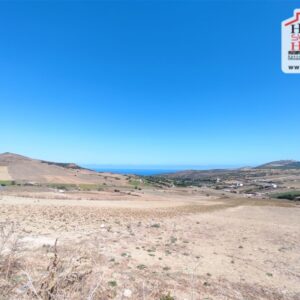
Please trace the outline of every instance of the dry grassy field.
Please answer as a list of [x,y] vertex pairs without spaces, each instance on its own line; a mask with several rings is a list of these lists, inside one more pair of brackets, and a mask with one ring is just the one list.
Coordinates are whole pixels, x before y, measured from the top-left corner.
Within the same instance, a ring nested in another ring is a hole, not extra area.
[[101,191],[103,192],[69,193],[26,191],[21,193],[2,191],[0,197],[0,266],[1,274],[0,283],[1,299],[131,299],[154,300],[239,299],[300,299],[300,207],[293,202],[273,200],[230,198],[219,195],[209,195],[200,190],[185,189],[145,190],[132,193]]

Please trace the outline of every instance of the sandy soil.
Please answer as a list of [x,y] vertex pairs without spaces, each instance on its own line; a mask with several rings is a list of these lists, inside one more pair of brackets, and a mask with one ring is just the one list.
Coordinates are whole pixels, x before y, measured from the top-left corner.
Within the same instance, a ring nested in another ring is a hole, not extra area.
[[5,166],[0,166],[0,180],[10,180],[12,179],[8,171],[8,168]]
[[[107,209],[114,208],[140,209],[144,210],[146,209],[175,207],[186,206],[188,201],[170,201],[164,200],[160,201],[146,200],[137,200],[133,199],[129,200],[89,200],[83,199],[79,200],[69,199],[51,199],[51,200],[43,198],[42,199],[36,198],[19,197],[9,196],[3,196],[1,200],[1,204],[6,205],[24,205],[55,206],[87,207],[96,208],[103,208]],[[209,205],[209,206],[221,204],[224,202],[210,201],[205,201],[201,199],[198,202],[199,205]],[[195,201],[189,201],[188,204],[195,203]]]
[[[97,194],[98,200],[75,200],[69,194],[67,199],[49,199],[0,195],[0,224],[14,224],[14,233],[19,239],[18,255],[21,266],[12,276],[22,276],[22,270],[29,274],[33,285],[39,296],[44,299],[39,290],[43,285],[42,279],[53,259],[53,245],[58,237],[57,251],[61,265],[59,278],[68,278],[76,273],[76,279],[64,287],[58,286],[55,290],[58,296],[65,292],[66,299],[93,299],[160,299],[169,292],[176,299],[300,299],[300,206],[289,202],[254,200],[233,198],[225,199],[185,191],[149,191],[136,197],[128,194],[125,201],[120,194],[112,201],[106,197],[116,197],[113,193]],[[11,290],[9,299],[33,299],[32,288],[25,284],[28,280],[28,276]],[[84,287],[78,288],[80,282],[84,282]]]

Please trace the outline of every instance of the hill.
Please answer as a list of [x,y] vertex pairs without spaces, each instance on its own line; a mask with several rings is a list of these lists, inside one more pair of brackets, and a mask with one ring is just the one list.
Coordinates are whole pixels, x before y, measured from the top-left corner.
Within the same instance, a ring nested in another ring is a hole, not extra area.
[[7,153],[0,154],[0,180],[5,181],[27,182],[46,183],[82,184],[101,184],[114,185],[117,181],[119,185],[126,184],[127,180],[126,176],[108,173],[100,173],[83,168],[73,163],[60,163],[34,159],[20,155],[6,152]]
[[278,161],[273,161],[256,167],[255,169],[299,169],[300,167],[300,163],[299,161],[291,160],[280,160]]
[[218,177],[218,176],[230,173],[238,173],[239,171],[238,169],[234,170],[224,169],[214,169],[210,170],[185,170],[172,173],[164,174],[157,175],[157,176],[162,177],[175,178],[196,179],[210,177]]
[[239,187],[239,190],[244,190],[246,194],[260,193],[271,189],[284,188],[292,188],[299,189],[300,162],[292,160],[283,160],[279,161],[275,161],[252,168],[226,169],[202,170],[188,170],[165,174],[158,175],[156,180],[161,182],[168,181],[177,186],[192,186],[209,187],[226,191]]
[[300,169],[300,162],[293,160],[278,160],[280,161],[275,161],[264,164],[253,168],[249,167],[240,168],[236,169],[223,169],[201,170],[186,170],[180,171],[173,173],[163,174],[157,175],[160,177],[175,178],[194,180],[206,178],[216,178],[222,176],[227,176],[234,177],[243,176],[243,174],[262,172],[266,169],[276,169],[283,170],[296,169]]

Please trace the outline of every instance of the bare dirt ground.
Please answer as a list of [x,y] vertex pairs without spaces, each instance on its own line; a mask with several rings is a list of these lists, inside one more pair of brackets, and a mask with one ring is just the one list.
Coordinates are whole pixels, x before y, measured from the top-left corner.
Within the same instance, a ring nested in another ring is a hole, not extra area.
[[149,190],[113,193],[108,191],[84,193],[57,193],[53,192],[37,193],[30,192],[12,193],[0,192],[0,220],[2,228],[0,236],[0,299],[133,299],[152,300],[241,299],[300,299],[300,206],[286,201],[227,198],[190,189],[164,190]]
[[8,168],[5,166],[0,166],[0,179],[3,180],[10,180],[12,179],[10,175],[9,176]]

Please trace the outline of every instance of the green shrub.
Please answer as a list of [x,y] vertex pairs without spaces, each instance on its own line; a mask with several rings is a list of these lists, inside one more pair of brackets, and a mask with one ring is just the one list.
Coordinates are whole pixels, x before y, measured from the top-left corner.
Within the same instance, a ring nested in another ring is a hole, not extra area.
[[110,282],[109,280],[108,285],[112,287],[116,287],[117,286],[117,282],[113,280],[111,281]]
[[11,186],[16,184],[15,181],[5,180],[0,180],[0,186]]
[[275,194],[272,196],[278,199],[295,200],[299,200],[300,198],[300,191],[288,191],[290,192],[286,192]]
[[160,298],[160,300],[175,300],[175,298],[169,294],[171,293],[169,291],[168,294],[164,295],[163,294]]

